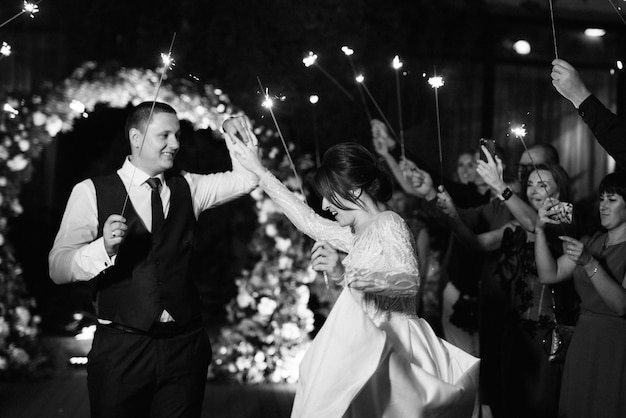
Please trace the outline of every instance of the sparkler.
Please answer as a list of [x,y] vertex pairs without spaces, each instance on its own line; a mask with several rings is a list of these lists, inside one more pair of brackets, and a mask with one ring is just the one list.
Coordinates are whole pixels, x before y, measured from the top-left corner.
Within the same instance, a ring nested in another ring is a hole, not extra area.
[[3,42],[1,47],[0,48],[0,59],[1,59],[10,55],[12,51],[11,50],[11,46],[5,42]]
[[542,184],[546,187],[544,181],[542,180],[536,165],[528,148],[525,142],[524,137],[526,136],[527,132],[524,124],[511,127],[510,131],[516,138],[520,140],[529,158],[531,164],[536,172],[537,171],[538,176]]
[[[171,53],[176,36],[176,32],[174,32],[167,54],[162,53],[160,54],[162,62],[162,68],[154,99],[151,107],[147,122],[145,126],[143,134],[138,153],[138,156],[140,156],[153,114],[153,112],[163,80],[167,71],[173,65],[174,61],[172,58]],[[123,215],[128,202],[130,190],[132,186],[137,166],[133,164],[133,170],[121,213]]]
[[310,50],[308,54],[302,61],[306,68],[313,66],[317,68],[332,82],[351,100],[354,101],[354,99],[352,95],[333,77],[317,62],[318,56]]
[[0,24],[0,28],[1,28],[10,22],[17,18],[23,14],[28,13],[29,17],[34,18],[34,15],[39,12],[39,8],[38,4],[43,0],[40,0],[35,3],[24,1],[22,10],[7,20]]
[[318,169],[321,164],[318,133],[317,125],[316,106],[315,106],[319,101],[319,96],[315,95],[310,95],[309,100],[312,106],[313,124],[314,139],[315,151],[316,166]]
[[[536,172],[542,187],[546,190],[546,196],[548,192],[547,185],[541,176],[540,172],[537,167],[527,146],[524,139],[527,133],[524,123],[523,125],[519,125],[511,127],[510,131],[515,137],[519,139],[523,146],[532,166],[534,171]],[[568,235],[562,223],[559,223],[562,231],[563,235]]]
[[[269,94],[269,90],[264,88],[259,77],[256,77],[262,92],[264,91],[264,100],[262,106],[266,108],[269,112],[271,116],[280,139],[283,145],[287,157],[299,187],[301,193],[306,203],[306,196],[302,187],[302,183],[298,174],[287,145],[277,120],[272,109],[273,105],[273,100]],[[279,100],[284,100],[284,96],[280,96]]]
[[361,84],[364,90],[376,108],[387,126],[389,130],[393,135],[393,136],[397,138],[397,136],[391,125],[388,120],[385,116],[378,104],[367,87],[365,83],[365,78],[363,74],[359,74],[355,77],[355,81],[360,84]]
[[[531,164],[536,172],[537,171],[537,167],[527,146],[524,139],[527,133],[525,126],[525,124],[521,124],[523,125],[519,125],[511,127],[510,131],[516,138],[520,140],[529,158]],[[541,182],[544,183],[540,176],[539,177]]]
[[[343,46],[341,49],[348,59],[350,66],[354,76],[356,77],[358,73],[357,72],[351,56],[354,54],[354,50],[347,46]],[[367,105],[362,89],[360,88],[360,84],[358,84],[359,88],[358,87],[359,94],[365,110],[369,122],[372,120],[371,114]]]
[[626,21],[620,12],[621,8],[621,7],[616,6],[613,1],[614,0],[609,0],[610,3],[613,8],[618,15],[621,20],[625,25],[626,23]]
[[401,149],[401,153],[402,159],[406,158],[404,137],[403,130],[402,115],[401,94],[400,90],[399,71],[403,66],[403,62],[400,60],[397,54],[392,61],[392,66],[395,71],[396,89],[398,109],[398,114],[399,128]]
[[434,89],[435,96],[436,114],[437,127],[438,141],[439,152],[440,172],[440,179],[442,185],[443,183],[443,167],[442,146],[440,120],[440,115],[438,95],[438,89],[444,86],[444,81],[442,77],[436,75],[436,67],[434,70],[434,76],[429,78],[428,81],[429,85]]
[[552,29],[553,39],[554,44],[555,58],[558,59],[557,43],[556,38],[555,23],[554,19],[553,6],[553,0],[549,0],[550,12]]

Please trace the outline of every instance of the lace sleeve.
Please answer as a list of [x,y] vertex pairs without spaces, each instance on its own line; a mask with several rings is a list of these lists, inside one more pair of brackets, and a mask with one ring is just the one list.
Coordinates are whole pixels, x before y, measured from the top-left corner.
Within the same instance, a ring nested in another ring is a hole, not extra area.
[[322,240],[326,241],[333,247],[344,252],[348,252],[354,236],[349,227],[342,227],[336,222],[322,217],[315,213],[316,212],[298,198],[290,191],[274,176],[268,171],[261,178],[259,184],[268,195],[289,219],[299,230],[315,240]]
[[413,296],[417,293],[419,281],[418,263],[412,235],[406,224],[399,215],[392,212],[383,212],[358,239],[349,260],[350,268],[346,270],[346,278],[348,286],[368,294],[373,294],[392,298]]

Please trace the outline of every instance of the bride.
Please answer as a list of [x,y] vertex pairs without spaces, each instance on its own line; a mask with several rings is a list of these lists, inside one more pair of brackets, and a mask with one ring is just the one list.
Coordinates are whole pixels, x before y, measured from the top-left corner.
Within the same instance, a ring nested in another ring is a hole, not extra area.
[[333,146],[326,152],[314,178],[314,187],[322,199],[322,208],[334,215],[335,221],[319,216],[287,188],[262,165],[256,150],[257,141],[245,118],[237,117],[225,121],[224,129],[235,146],[235,154],[241,164],[259,178],[259,184],[298,229],[317,241],[323,241],[334,248],[348,254],[343,261],[344,275],[332,279],[342,282],[344,287],[325,323],[313,341],[300,366],[300,375],[291,417],[468,417],[472,414],[478,379],[478,359],[438,338],[426,321],[415,315],[415,297],[419,284],[418,264],[412,235],[403,219],[394,212],[379,209],[391,196],[393,184],[372,153],[356,143],[344,143]]

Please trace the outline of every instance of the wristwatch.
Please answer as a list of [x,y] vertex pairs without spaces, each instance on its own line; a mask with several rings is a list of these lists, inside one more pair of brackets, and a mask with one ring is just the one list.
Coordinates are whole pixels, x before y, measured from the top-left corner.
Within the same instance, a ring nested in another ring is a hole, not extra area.
[[502,201],[506,201],[512,197],[514,193],[511,188],[507,186],[498,196],[498,198]]

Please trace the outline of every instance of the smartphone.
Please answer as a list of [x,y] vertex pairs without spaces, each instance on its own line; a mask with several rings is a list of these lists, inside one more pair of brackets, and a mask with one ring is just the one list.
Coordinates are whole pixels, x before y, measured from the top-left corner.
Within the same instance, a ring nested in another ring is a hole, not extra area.
[[482,149],[482,146],[485,146],[493,158],[495,159],[496,151],[496,146],[495,139],[485,138],[481,138],[479,142],[479,146],[480,158],[483,161],[487,162],[487,159]]

